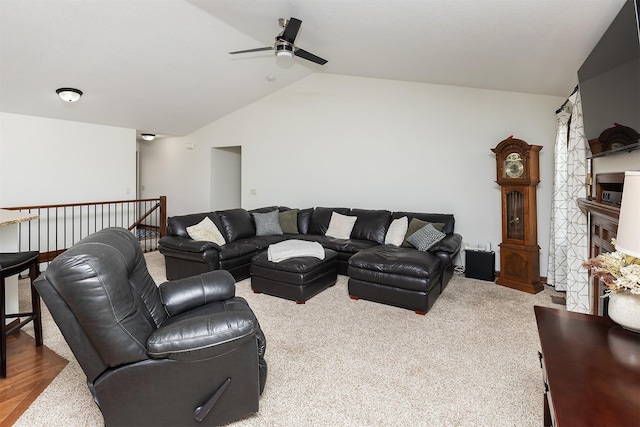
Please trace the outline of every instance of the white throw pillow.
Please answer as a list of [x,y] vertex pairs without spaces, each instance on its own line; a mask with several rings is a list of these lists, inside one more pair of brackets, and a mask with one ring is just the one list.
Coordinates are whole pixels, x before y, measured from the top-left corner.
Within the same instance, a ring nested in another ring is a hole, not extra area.
[[215,243],[222,247],[226,242],[224,238],[216,226],[213,222],[209,217],[205,217],[201,222],[195,225],[186,228],[187,232],[192,239],[198,241],[210,241]]
[[347,216],[334,212],[333,211],[327,232],[324,234],[327,236],[336,238],[341,239],[349,239],[353,228],[357,219],[357,216]]
[[408,227],[408,218],[405,216],[400,218],[393,220],[386,234],[384,243],[395,246],[399,246],[403,243],[405,235],[407,231]]

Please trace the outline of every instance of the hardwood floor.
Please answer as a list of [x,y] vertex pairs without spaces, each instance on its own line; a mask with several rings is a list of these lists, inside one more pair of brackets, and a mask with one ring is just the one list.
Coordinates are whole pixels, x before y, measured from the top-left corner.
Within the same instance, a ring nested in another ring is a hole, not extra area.
[[7,378],[0,380],[0,427],[7,427],[12,425],[37,397],[43,391],[68,363],[68,361],[44,346],[35,348],[35,339],[21,330],[7,337]]

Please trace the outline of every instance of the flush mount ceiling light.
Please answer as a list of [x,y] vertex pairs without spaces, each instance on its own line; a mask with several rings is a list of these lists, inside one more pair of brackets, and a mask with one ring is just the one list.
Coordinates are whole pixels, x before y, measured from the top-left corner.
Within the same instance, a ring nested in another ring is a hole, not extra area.
[[154,134],[146,133],[142,133],[141,136],[142,139],[146,141],[152,141],[154,140],[156,135]]
[[55,91],[61,99],[66,102],[74,102],[78,101],[83,94],[83,91],[73,88],[60,88]]

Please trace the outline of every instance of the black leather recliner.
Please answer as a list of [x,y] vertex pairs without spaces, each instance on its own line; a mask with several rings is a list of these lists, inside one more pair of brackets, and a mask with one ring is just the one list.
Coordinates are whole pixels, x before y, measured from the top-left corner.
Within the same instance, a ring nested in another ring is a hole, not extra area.
[[229,272],[220,270],[161,284],[158,288],[149,274],[138,240],[128,231],[121,228],[109,228],[90,235],[56,258],[37,281],[35,285],[86,375],[89,389],[104,418],[105,425],[199,426],[224,424],[257,412],[259,397],[265,385],[267,370],[264,356],[266,342],[257,319],[245,300],[235,296],[235,281]]

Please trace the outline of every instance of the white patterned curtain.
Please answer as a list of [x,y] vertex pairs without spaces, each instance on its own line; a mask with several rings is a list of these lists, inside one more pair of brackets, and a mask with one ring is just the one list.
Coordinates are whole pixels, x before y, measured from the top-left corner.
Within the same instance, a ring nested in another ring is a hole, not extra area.
[[567,187],[568,129],[568,123],[571,116],[571,106],[568,101],[556,114],[558,127],[554,153],[554,173],[552,206],[549,251],[547,274],[547,283],[554,285],[556,290],[566,291],[567,273],[567,252],[568,208],[569,200]]
[[578,208],[577,199],[586,197],[587,153],[587,142],[584,133],[580,94],[576,91],[557,115],[558,129],[554,154],[554,176],[551,225],[547,282],[555,286],[557,290],[566,291],[566,310],[591,314],[591,300],[589,296],[588,273],[581,266],[582,262],[588,258],[588,231],[587,216]]

